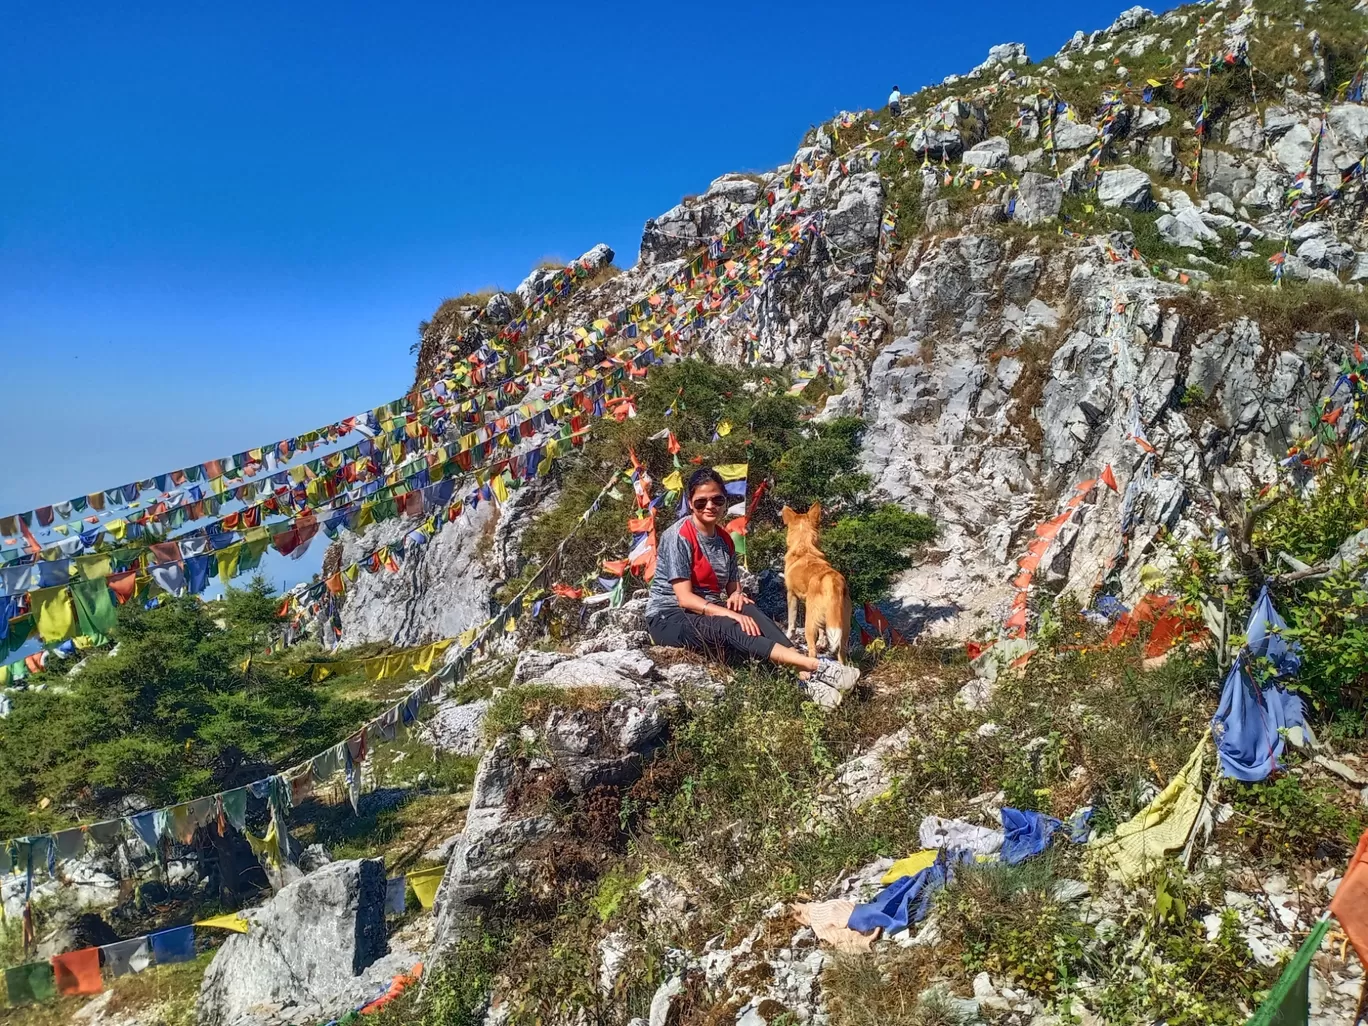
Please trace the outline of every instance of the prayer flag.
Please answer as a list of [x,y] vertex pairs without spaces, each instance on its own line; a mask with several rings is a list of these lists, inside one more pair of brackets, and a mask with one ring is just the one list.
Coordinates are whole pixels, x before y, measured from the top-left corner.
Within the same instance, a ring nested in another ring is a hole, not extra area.
[[424,909],[431,909],[445,871],[445,865],[423,870],[408,874],[407,879]]
[[90,947],[84,949],[55,956],[52,959],[56,990],[63,995],[87,995],[100,993],[103,989],[100,966],[100,952],[98,948]]
[[1323,918],[1316,925],[1283,971],[1267,998],[1246,1026],[1307,1026],[1310,1011],[1308,974],[1311,962],[1319,949],[1329,926],[1329,918]]

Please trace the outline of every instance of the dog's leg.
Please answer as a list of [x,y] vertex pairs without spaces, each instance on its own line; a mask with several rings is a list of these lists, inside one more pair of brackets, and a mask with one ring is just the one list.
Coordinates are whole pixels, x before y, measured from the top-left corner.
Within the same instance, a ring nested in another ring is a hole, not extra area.
[[806,608],[805,623],[805,633],[809,657],[818,658],[818,642],[821,631],[821,624],[818,616],[815,615],[810,602]]
[[787,594],[788,607],[787,614],[787,632],[791,637],[796,633],[798,626],[798,596],[790,589]]

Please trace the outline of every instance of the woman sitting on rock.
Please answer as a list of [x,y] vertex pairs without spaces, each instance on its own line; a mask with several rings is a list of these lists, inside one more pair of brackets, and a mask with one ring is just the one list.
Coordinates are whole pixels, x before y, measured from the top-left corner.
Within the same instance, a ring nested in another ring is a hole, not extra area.
[[729,502],[722,477],[712,468],[699,468],[689,479],[685,491],[690,512],[662,533],[657,547],[657,564],[646,607],[646,623],[651,638],[657,645],[687,648],[728,659],[743,655],[797,668],[813,700],[827,709],[836,706],[859,678],[858,669],[800,653],[774,621],[756,607],[740,589],[736,554],[730,537],[720,524]]

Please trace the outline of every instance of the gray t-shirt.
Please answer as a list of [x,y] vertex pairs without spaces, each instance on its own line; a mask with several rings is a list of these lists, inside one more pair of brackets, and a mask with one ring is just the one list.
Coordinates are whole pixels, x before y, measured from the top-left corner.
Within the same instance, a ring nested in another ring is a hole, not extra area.
[[[688,518],[683,518],[664,531],[658,541],[656,570],[651,582],[646,611],[647,617],[680,607],[672,586],[674,581],[690,579],[692,575],[693,551],[689,542],[680,535],[680,529]],[[698,531],[698,539],[703,552],[711,565],[720,585],[725,589],[727,584],[739,580],[736,557],[719,527],[717,533],[710,537]],[[700,589],[694,589],[710,601],[722,602],[726,594],[702,593]]]

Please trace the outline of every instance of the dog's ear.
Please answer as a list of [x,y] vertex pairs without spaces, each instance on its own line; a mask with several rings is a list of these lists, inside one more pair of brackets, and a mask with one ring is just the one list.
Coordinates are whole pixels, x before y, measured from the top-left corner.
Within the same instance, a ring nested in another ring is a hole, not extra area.
[[806,515],[809,521],[814,525],[819,524],[822,510],[820,503],[814,502],[810,507]]
[[793,519],[796,515],[794,511],[787,505],[784,505],[781,511],[781,517],[784,523],[787,525],[791,524]]

